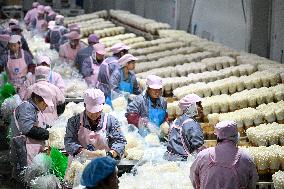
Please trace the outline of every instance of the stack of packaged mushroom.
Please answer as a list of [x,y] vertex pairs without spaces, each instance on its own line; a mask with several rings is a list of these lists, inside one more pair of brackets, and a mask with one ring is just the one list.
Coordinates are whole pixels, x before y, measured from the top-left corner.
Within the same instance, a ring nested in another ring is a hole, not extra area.
[[270,124],[262,124],[256,127],[251,127],[246,130],[246,134],[250,142],[255,146],[264,146],[275,145],[273,144],[284,146],[284,124],[279,124],[274,122]]
[[100,30],[95,30],[94,33],[98,35],[101,38],[106,37],[113,36],[125,33],[125,28],[120,26],[116,27],[105,28]]
[[209,114],[208,116],[208,120],[210,124],[214,125],[220,121],[227,120],[233,120],[237,122],[239,131],[243,133],[245,128],[246,129],[247,129],[252,126],[256,126],[266,122],[271,123],[276,121],[278,122],[282,122],[284,117],[283,115],[284,113],[284,102],[283,100],[276,103],[272,102],[267,104],[263,104],[255,108],[245,108],[237,110],[233,112],[226,113],[222,113],[218,114],[218,113]]
[[281,81],[280,76],[281,75],[265,71],[259,71],[247,76],[236,77],[234,76],[219,80],[213,82],[207,83],[202,82],[178,88],[173,91],[174,96],[175,96],[179,99],[180,99],[186,95],[192,93],[194,93],[202,97],[204,97],[223,94],[232,94],[236,92],[237,91],[242,91],[246,89],[274,86]]
[[205,115],[207,115],[211,113],[221,113],[219,112],[225,113],[230,111],[234,111],[238,109],[250,107],[255,108],[255,107],[264,103],[269,103],[271,102],[284,100],[284,84],[279,84],[279,85],[267,88],[268,87],[263,87],[258,89],[254,88],[250,90],[246,90],[232,94],[231,96],[226,94],[218,95],[204,98],[202,103],[203,105]]
[[[192,54],[184,55],[180,54],[166,57],[158,59],[159,60],[148,62],[142,62],[137,64],[135,68],[135,72],[138,73],[145,72],[151,70],[152,70],[155,68],[160,68],[170,66],[180,65],[189,62],[199,61],[203,59],[215,56],[213,53],[209,52],[197,52]],[[171,76],[169,75],[171,74],[167,75],[165,76],[167,77]]]
[[197,52],[201,52],[201,48],[200,50],[199,48],[192,46],[188,47],[183,47],[171,50],[166,50],[164,51],[151,53],[144,55],[137,56],[138,60],[137,62],[143,62],[157,60],[164,57],[169,56],[180,54],[189,54]]
[[275,172],[272,176],[272,178],[274,186],[275,189],[283,189],[284,187],[284,171],[279,171]]
[[[174,42],[174,39],[170,38],[160,38],[162,39],[158,39],[147,41],[141,42],[133,44],[130,45],[131,49],[143,48],[149,47],[156,46],[160,44],[160,45],[168,43]],[[133,50],[129,50],[131,51]]]
[[115,19],[124,24],[129,25],[138,29],[144,31],[148,32],[152,34],[157,34],[157,31],[161,29],[166,29],[170,28],[170,26],[169,24],[157,22],[153,20],[149,19],[147,19],[138,15],[132,14],[131,13],[127,11],[115,10],[110,10],[110,16]]
[[166,50],[170,50],[178,48],[185,47],[186,45],[185,43],[181,42],[170,42],[166,43],[162,43],[154,46],[144,48],[134,49],[130,49],[129,52],[130,53],[136,56],[140,55],[144,55],[156,52],[161,52]]
[[257,168],[258,173],[261,174],[274,173],[284,168],[284,147],[282,147],[277,145],[273,145],[268,147],[263,146],[257,147],[249,147],[245,148],[241,147],[243,149],[247,151],[252,157]]
[[87,37],[91,34],[92,34],[98,30],[102,30],[108,28],[115,28],[115,24],[111,23],[113,22],[107,21],[104,21],[100,22],[96,22],[88,23],[81,28],[81,32],[83,35],[83,36]]
[[79,15],[75,17],[68,17],[64,19],[64,23],[67,25],[70,24],[77,23],[85,21],[99,18],[99,17],[96,13],[93,13],[89,14]]

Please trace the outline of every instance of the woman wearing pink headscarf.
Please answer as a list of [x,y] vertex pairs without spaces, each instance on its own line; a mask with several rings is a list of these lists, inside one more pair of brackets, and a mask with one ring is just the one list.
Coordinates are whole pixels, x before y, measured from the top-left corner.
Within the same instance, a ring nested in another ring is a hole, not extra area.
[[24,18],[24,21],[27,27],[28,26],[31,24],[32,20],[34,20],[37,16],[37,8],[40,4],[37,2],[33,2],[32,5],[32,9],[27,12]]
[[167,102],[162,96],[162,90],[163,86],[162,82],[162,78],[155,75],[149,75],[146,82],[147,86],[147,90],[142,93],[134,98],[132,102],[128,104],[126,116],[128,123],[139,127],[139,131],[142,136],[144,136],[148,134],[144,127],[140,127],[139,123],[144,122],[147,127],[151,124],[158,128],[165,122],[167,121]]
[[80,50],[86,47],[86,45],[81,42],[80,43],[81,36],[78,32],[74,31],[71,31],[71,32],[64,35],[67,36],[69,40],[69,42],[67,42],[60,46],[59,51],[59,57],[61,57],[63,61],[67,61],[67,63],[72,62],[74,62],[76,56],[79,50]]
[[32,23],[32,28],[34,29],[37,34],[43,35],[47,30],[48,24],[46,20],[44,18],[44,14],[45,12],[44,7],[43,5],[39,5],[37,8],[37,14],[36,18],[33,19],[31,25]]
[[38,120],[38,114],[40,114],[48,107],[54,106],[52,99],[52,92],[48,86],[40,84],[34,84],[36,85],[33,89],[31,96],[28,100],[19,105],[14,111],[13,120],[15,124],[11,124],[11,132],[12,136],[11,143],[11,160],[13,168],[13,176],[16,180],[20,182],[23,180],[20,173],[24,170],[24,168],[30,164],[35,156],[39,153],[44,151],[45,144],[45,140],[48,140],[49,136],[49,132],[45,129],[46,125],[45,120]]
[[238,148],[237,144],[239,140],[239,135],[236,122],[227,120],[218,123],[215,127],[215,133],[217,136],[217,146],[206,149],[200,152],[197,156],[191,167],[190,172],[190,178],[195,189],[255,189],[258,176],[255,165],[251,157],[245,151]]
[[202,145],[204,144],[204,139],[202,130],[198,121],[202,121],[203,117],[204,117],[203,110],[201,103],[201,99],[198,95],[194,94],[189,94],[180,100],[179,106],[183,112],[183,115],[174,121],[170,128],[169,133],[168,139],[169,139],[167,146],[167,150],[164,156],[165,159],[169,161],[186,161],[189,155],[202,149]]
[[[46,108],[43,112],[44,119],[46,119],[46,123],[49,125],[53,125],[52,124],[64,110],[65,108],[65,103],[64,105],[65,99],[64,94],[58,87],[53,84],[49,82],[48,78],[51,71],[49,67],[45,66],[37,66],[35,70],[35,80],[36,84],[41,84],[49,87],[49,88],[52,92],[52,100],[54,105],[55,106]],[[32,93],[32,92],[37,85],[34,84],[28,87],[24,97],[24,100],[29,99]],[[39,114],[39,118],[41,118],[42,120],[42,118]]]

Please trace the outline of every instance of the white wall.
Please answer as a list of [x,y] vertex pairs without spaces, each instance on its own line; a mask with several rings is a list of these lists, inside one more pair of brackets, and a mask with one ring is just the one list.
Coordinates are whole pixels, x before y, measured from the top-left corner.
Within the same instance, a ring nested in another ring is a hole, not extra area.
[[282,0],[273,0],[272,3],[272,7],[271,34],[271,42],[270,55],[271,59],[284,63],[284,17],[284,1]]
[[244,1],[245,11],[245,17],[244,15],[241,1],[231,0],[216,0],[212,1],[204,0],[197,0],[195,6],[192,19],[191,34],[195,32],[198,36],[206,38],[213,41],[219,42],[233,48],[237,50],[247,51],[249,47],[250,31],[250,1]]

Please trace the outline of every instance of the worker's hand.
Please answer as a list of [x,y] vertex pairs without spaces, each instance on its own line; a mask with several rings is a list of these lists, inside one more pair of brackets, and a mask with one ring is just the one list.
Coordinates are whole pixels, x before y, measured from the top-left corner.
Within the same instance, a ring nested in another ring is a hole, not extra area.
[[170,126],[169,125],[167,122],[165,122],[162,124],[161,125],[160,129],[161,127],[161,135],[167,136],[168,135]]

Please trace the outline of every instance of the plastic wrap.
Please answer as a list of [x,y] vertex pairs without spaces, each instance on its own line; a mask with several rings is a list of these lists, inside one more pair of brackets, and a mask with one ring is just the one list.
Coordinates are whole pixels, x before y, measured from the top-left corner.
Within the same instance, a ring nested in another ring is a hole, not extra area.
[[38,177],[35,179],[31,181],[31,185],[30,188],[33,189],[60,189],[61,187],[59,179],[54,175],[44,175],[39,177]]

